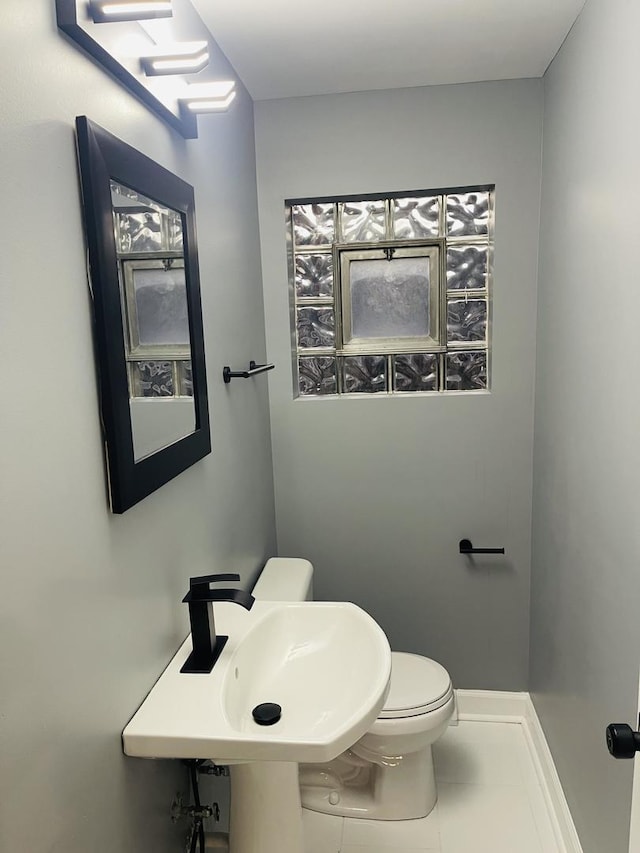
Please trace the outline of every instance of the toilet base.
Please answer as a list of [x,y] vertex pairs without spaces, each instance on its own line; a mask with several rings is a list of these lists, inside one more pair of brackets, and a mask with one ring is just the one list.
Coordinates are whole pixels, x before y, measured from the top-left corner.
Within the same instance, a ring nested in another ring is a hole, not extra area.
[[302,807],[309,810],[339,816],[376,820],[405,820],[425,817],[431,812],[437,802],[437,795],[431,746],[405,756],[397,766],[373,765],[352,768],[346,779],[344,766],[323,765],[316,768],[312,765],[301,766],[300,774]]

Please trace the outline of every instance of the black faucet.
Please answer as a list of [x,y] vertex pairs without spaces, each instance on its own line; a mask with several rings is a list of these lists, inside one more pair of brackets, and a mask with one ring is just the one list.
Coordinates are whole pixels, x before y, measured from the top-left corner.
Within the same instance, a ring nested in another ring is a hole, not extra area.
[[228,636],[216,636],[213,608],[213,601],[227,601],[237,603],[250,610],[255,600],[252,595],[239,588],[210,590],[210,583],[219,581],[236,582],[240,580],[240,576],[236,574],[216,574],[191,578],[189,591],[182,601],[188,603],[193,649],[180,671],[184,673],[210,673],[228,639]]

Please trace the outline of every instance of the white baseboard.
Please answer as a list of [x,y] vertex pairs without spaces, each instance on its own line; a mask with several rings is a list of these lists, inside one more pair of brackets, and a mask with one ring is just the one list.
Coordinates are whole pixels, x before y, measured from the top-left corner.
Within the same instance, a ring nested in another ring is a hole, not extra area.
[[567,853],[582,853],[582,848],[551,753],[538,716],[532,701],[528,696],[527,711],[523,726],[523,730],[541,783],[541,787],[549,808],[550,815],[555,818],[552,822],[558,842],[562,844]]
[[546,804],[559,850],[563,853],[583,853],[579,839],[545,735],[529,693],[471,690],[456,690],[458,720],[508,722],[519,723],[522,727],[523,732]]
[[530,699],[529,694],[525,693],[479,690],[456,690],[457,707],[459,719],[470,720],[494,720],[497,716],[502,721],[506,721],[521,722],[526,716],[527,703]]

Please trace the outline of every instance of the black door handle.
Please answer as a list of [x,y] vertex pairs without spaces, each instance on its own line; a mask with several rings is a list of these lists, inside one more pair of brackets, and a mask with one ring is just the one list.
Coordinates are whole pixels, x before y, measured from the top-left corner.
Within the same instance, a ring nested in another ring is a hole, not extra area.
[[614,723],[607,726],[606,733],[606,740],[608,749],[611,755],[617,759],[629,759],[634,758],[636,752],[640,750],[640,732],[635,732],[628,724]]

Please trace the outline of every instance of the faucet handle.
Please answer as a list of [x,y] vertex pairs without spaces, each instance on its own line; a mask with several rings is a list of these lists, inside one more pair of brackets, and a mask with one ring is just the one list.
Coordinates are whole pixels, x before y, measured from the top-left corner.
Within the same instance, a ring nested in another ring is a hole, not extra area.
[[229,596],[219,597],[222,593],[234,593],[247,595],[241,590],[210,590],[210,583],[222,581],[231,581],[236,582],[240,580],[240,576],[235,573],[227,573],[202,576],[190,578],[190,586],[189,591],[182,600],[185,603],[198,600],[204,601],[227,600]]
[[190,588],[201,585],[205,585],[208,587],[209,584],[215,582],[236,582],[241,580],[239,574],[233,573],[224,573],[222,574],[216,574],[201,576],[190,578]]

